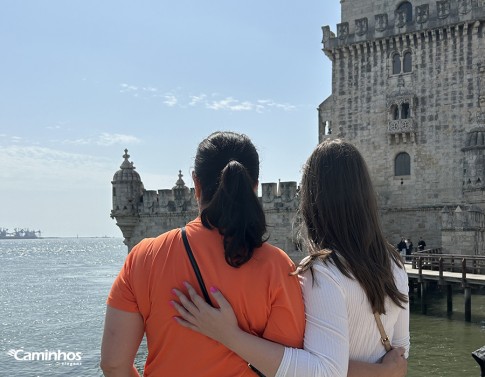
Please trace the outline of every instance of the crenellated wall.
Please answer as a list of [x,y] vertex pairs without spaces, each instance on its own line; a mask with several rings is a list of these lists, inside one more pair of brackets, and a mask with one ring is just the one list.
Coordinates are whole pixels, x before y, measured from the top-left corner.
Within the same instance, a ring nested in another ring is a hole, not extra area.
[[392,1],[387,0],[367,1],[342,0],[341,22],[337,26],[337,38],[332,38],[329,27],[324,27],[324,50],[330,50],[342,45],[381,39],[434,29],[447,28],[453,25],[483,19],[483,8],[485,4],[484,0],[452,0],[430,1],[423,0],[407,1],[396,0]]
[[[144,238],[157,236],[169,230],[183,226],[198,216],[198,208],[194,189],[186,187],[180,171],[177,182],[171,189],[153,190],[145,190],[140,177],[132,163],[128,161],[129,156],[125,150],[124,161],[120,169],[115,175],[112,182],[113,188],[113,208],[110,216],[115,219],[122,232],[129,250]],[[269,242],[285,250],[296,262],[302,258],[302,252],[297,250],[298,236],[296,217],[298,205],[298,189],[297,182],[262,183],[262,197],[259,198],[265,212],[268,228]],[[128,202],[130,207],[125,208]]]

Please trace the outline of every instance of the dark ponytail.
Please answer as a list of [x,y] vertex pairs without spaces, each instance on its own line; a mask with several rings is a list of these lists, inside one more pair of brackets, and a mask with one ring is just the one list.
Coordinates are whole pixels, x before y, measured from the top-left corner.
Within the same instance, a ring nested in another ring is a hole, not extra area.
[[226,263],[234,267],[239,267],[251,259],[255,248],[260,247],[264,241],[263,237],[266,232],[265,214],[254,190],[258,182],[259,168],[259,157],[253,144],[247,136],[229,132],[216,132],[200,143],[196,157],[194,171],[201,185],[203,209],[201,213],[201,219],[204,226],[211,229],[215,226],[223,237]]

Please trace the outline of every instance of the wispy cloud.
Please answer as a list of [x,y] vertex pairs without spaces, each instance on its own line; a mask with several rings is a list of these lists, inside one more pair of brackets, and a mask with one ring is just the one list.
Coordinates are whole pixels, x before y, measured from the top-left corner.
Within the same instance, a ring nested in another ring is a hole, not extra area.
[[248,111],[255,110],[255,105],[247,100],[242,102],[231,97],[228,97],[223,99],[206,103],[206,108],[214,110],[219,110],[242,111]]
[[171,94],[166,94],[168,95],[164,95],[165,101],[164,99],[163,103],[170,107],[175,107],[173,106],[177,105],[178,101],[177,97]]
[[120,93],[128,94],[138,98],[152,98],[156,100],[162,100],[162,103],[168,107],[173,108],[201,107],[209,110],[218,111],[232,111],[236,112],[247,111],[263,112],[276,110],[283,111],[291,111],[296,110],[297,106],[286,103],[281,103],[271,99],[240,100],[232,96],[224,96],[218,93],[207,94],[205,93],[200,93],[196,95],[190,94],[184,94],[181,88],[165,92],[156,87],[150,86],[145,87],[124,83],[120,85]]
[[128,84],[123,82],[120,86],[119,92],[122,93],[129,93],[133,95],[138,96],[145,93],[145,94],[154,96],[154,95],[158,93],[158,88],[150,86],[144,87],[137,86]]
[[23,138],[19,136],[5,134],[1,133],[0,136],[0,143],[5,142],[15,144],[22,142]]
[[4,147],[2,151],[4,158],[0,172],[0,189],[31,190],[33,186],[38,190],[46,189],[51,190],[64,190],[70,188],[85,188],[104,187],[113,173],[113,164],[108,159],[89,155],[72,153],[46,147],[13,145]]
[[58,121],[53,124],[52,124],[45,126],[46,129],[51,130],[58,130],[66,128],[67,125],[68,127],[68,122],[64,121]]
[[88,138],[68,139],[62,140],[62,144],[85,145],[96,145],[105,147],[115,145],[124,145],[137,144],[141,142],[141,140],[135,136],[131,135],[112,133],[108,133],[104,132],[96,136]]
[[296,109],[296,106],[288,104],[282,103],[278,103],[272,100],[268,99],[262,100],[258,100],[254,102],[248,101],[240,101],[231,97],[227,97],[219,100],[214,100],[206,103],[206,108],[213,110],[244,111],[250,111],[263,112],[268,111],[272,109],[276,109],[286,111],[291,111]]
[[205,94],[201,94],[197,96],[192,95],[190,98],[189,106],[194,106],[202,102],[203,104],[208,96]]
[[[2,147],[2,153],[4,157],[0,171],[0,190],[32,191],[34,189],[38,191],[48,190],[54,192],[84,189],[88,190],[97,189],[109,190],[110,181],[122,162],[121,158],[114,160],[89,154],[73,153],[53,148],[29,145],[12,145]],[[174,168],[173,174],[164,175],[144,171],[142,178],[147,188],[154,189],[172,187],[178,178],[178,168]],[[192,187],[192,182],[188,171],[184,177],[187,186]]]
[[98,138],[96,142],[98,144],[96,145],[105,146],[109,146],[117,144],[121,144],[125,145],[130,144],[136,144],[140,143],[141,140],[133,135],[117,134],[102,133]]
[[289,104],[285,103],[278,103],[274,101],[269,99],[264,99],[266,100],[259,100],[257,101],[258,105],[256,106],[260,106],[264,108],[273,108],[280,109],[286,111],[291,111],[296,110],[296,106],[294,105]]
[[137,86],[131,85],[125,83],[121,83],[123,84],[120,84],[120,90],[118,90],[122,93],[130,93],[137,92],[139,88]]

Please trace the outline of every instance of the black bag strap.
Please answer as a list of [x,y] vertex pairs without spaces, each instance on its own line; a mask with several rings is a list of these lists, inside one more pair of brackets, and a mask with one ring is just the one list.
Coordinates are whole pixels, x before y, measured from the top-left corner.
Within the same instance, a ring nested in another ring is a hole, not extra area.
[[[213,306],[209,296],[199,268],[191,249],[186,233],[185,227],[181,227],[181,233],[184,245],[190,261],[198,281],[199,285],[204,296],[205,300],[209,305]],[[260,371],[250,364],[248,362],[248,367],[259,377],[266,377]]]
[[208,293],[200,271],[197,263],[193,254],[187,238],[185,226],[181,228],[181,233],[184,245],[190,261],[192,265],[194,271],[205,300],[209,305],[213,306]]

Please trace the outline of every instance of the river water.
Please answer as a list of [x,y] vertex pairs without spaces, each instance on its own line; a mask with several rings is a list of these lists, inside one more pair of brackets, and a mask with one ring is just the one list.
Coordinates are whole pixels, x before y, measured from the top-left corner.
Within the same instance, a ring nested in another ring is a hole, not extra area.
[[[0,376],[29,377],[55,377],[59,376],[88,377],[103,376],[98,366],[106,297],[112,283],[126,256],[126,248],[120,239],[73,239],[0,240]],[[412,345],[408,377],[426,376],[459,377],[481,376],[478,366],[470,355],[473,350],[485,345],[485,293],[475,291],[472,300],[472,323],[464,323],[463,296],[457,291],[454,298],[454,311],[450,319],[446,315],[446,296],[436,292],[428,308],[428,316],[421,315],[417,304],[412,303],[411,328],[411,339]],[[144,354],[142,349],[135,363],[141,368],[143,364]]]

